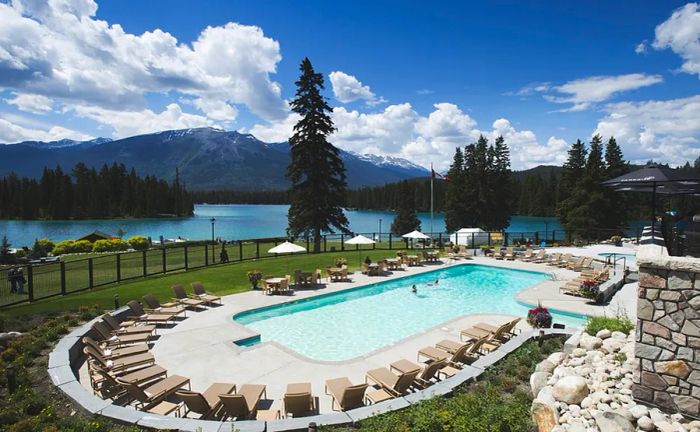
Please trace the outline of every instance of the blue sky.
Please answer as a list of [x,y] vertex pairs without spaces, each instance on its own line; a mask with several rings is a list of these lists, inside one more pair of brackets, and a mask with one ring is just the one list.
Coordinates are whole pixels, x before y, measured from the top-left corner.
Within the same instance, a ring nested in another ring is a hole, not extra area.
[[638,162],[652,159],[677,164],[700,157],[700,6],[690,2],[529,2],[501,1],[484,4],[461,2],[354,1],[350,2],[129,1],[51,0],[47,3],[27,0],[0,1],[0,21],[11,24],[0,28],[0,142],[105,136],[114,138],[172,128],[210,126],[250,132],[266,141],[283,141],[297,118],[290,114],[286,101],[292,98],[300,60],[306,55],[327,78],[327,94],[338,130],[331,141],[348,150],[404,157],[427,166],[431,161],[445,169],[456,146],[472,142],[480,133],[492,138],[503,134],[512,151],[514,168],[562,162],[569,144],[577,138],[587,140],[595,133],[616,136],[628,158]]

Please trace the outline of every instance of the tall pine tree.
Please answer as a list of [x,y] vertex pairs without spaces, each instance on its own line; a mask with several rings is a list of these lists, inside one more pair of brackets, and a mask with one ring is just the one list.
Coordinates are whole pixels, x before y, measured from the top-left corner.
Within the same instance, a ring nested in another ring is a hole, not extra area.
[[452,232],[459,229],[465,225],[466,221],[465,194],[465,190],[463,186],[464,178],[464,156],[459,146],[455,151],[453,161],[447,174],[448,179],[445,192],[445,222],[447,231]]
[[418,219],[415,207],[415,197],[411,186],[408,181],[402,181],[399,186],[398,207],[393,221],[391,225],[391,232],[398,235],[402,235],[416,230],[420,230],[421,224],[420,220]]
[[321,232],[331,232],[335,229],[345,232],[349,232],[347,219],[342,208],[345,201],[346,187],[345,168],[338,149],[328,142],[327,137],[335,130],[329,114],[332,110],[320,92],[324,87],[323,75],[315,72],[309,59],[305,58],[300,65],[301,75],[297,83],[296,97],[291,103],[292,110],[302,117],[294,127],[294,134],[289,140],[291,148],[291,159],[287,174],[292,183],[290,190],[290,208],[288,214],[289,232],[290,236],[312,235],[314,240],[314,253],[321,251]]

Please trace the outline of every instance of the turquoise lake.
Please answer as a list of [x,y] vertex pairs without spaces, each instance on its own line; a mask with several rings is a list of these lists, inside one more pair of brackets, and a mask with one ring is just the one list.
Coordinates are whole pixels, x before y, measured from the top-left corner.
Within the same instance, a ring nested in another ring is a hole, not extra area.
[[[13,247],[27,245],[31,246],[36,238],[49,238],[55,241],[77,238],[95,230],[100,230],[114,235],[120,229],[126,232],[125,236],[140,235],[150,236],[156,240],[161,234],[164,238],[211,239],[211,217],[215,218],[215,236],[227,240],[284,236],[287,225],[287,205],[203,205],[195,205],[195,216],[183,218],[127,219],[94,220],[32,221],[0,220],[0,236],[6,235]],[[394,214],[390,212],[348,210],[346,214],[350,222],[350,227],[354,232],[371,233],[379,232],[379,220],[382,219],[381,232],[387,234]],[[550,232],[554,229],[561,232],[561,226],[556,218],[530,217],[514,216],[507,231],[514,232],[545,231],[545,226]],[[444,232],[444,216],[436,212],[434,219],[433,232]],[[430,232],[430,215],[426,213],[419,213],[423,232]]]

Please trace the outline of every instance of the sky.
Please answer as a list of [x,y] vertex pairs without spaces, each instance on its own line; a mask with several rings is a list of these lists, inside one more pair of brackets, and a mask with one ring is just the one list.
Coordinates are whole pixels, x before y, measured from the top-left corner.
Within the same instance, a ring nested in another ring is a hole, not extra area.
[[266,142],[285,142],[298,118],[289,110],[301,61],[306,56],[323,76],[336,130],[329,140],[338,147],[356,152],[396,156],[443,170],[449,167],[455,148],[475,141],[482,134],[491,140],[502,134],[510,148],[513,169],[524,169],[542,164],[562,164],[569,145],[578,138],[588,142],[593,135],[615,136],[628,160],[639,163],[653,160],[677,165],[700,158],[700,4],[672,1],[494,2],[425,1],[247,1],[211,0],[204,2],[177,0],[0,0],[0,141],[118,138],[164,130],[208,126],[249,133]]

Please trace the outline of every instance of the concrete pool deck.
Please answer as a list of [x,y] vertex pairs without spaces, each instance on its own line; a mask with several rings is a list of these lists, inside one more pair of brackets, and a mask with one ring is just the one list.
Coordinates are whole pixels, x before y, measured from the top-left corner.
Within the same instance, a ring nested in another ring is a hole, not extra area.
[[[320,289],[297,290],[293,296],[267,296],[256,290],[227,296],[222,299],[223,305],[198,312],[188,312],[187,318],[171,328],[158,329],[159,336],[151,350],[159,364],[173,374],[190,377],[193,390],[202,391],[215,382],[228,382],[240,385],[248,383],[265,384],[269,400],[262,402],[262,409],[282,409],[282,398],[289,383],[310,382],[321,414],[331,412],[331,398],[324,393],[324,382],[328,379],[346,376],[354,383],[364,382],[366,371],[383,366],[404,358],[415,362],[418,350],[444,339],[459,340],[459,331],[479,322],[499,324],[512,316],[493,314],[472,314],[459,317],[357,358],[339,362],[326,362],[309,359],[275,342],[265,342],[249,347],[239,347],[232,342],[254,336],[255,332],[233,321],[232,316],[239,312],[340,291],[403,276],[408,276],[465,263],[480,264],[506,268],[539,271],[551,274],[553,278],[518,292],[518,300],[533,305],[540,301],[547,307],[580,314],[602,314],[606,308],[587,304],[585,299],[559,294],[558,289],[562,284],[576,276],[575,272],[554,267],[517,261],[502,261],[481,257],[470,260],[446,261],[440,264],[411,267],[384,277],[371,277],[356,273],[351,276],[352,282],[327,283]],[[89,389],[86,365],[80,369],[80,382]],[[520,325],[525,329],[530,328],[524,322]]]

